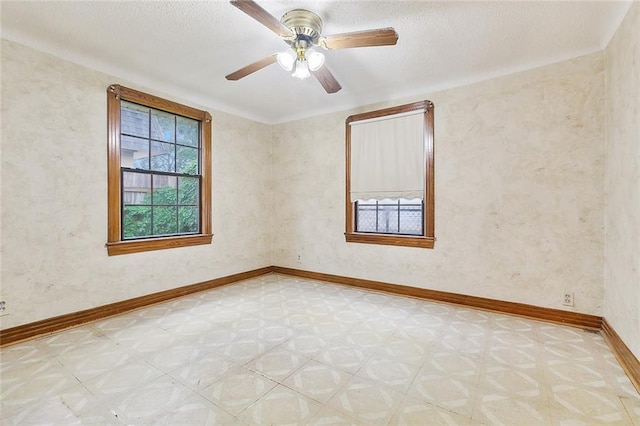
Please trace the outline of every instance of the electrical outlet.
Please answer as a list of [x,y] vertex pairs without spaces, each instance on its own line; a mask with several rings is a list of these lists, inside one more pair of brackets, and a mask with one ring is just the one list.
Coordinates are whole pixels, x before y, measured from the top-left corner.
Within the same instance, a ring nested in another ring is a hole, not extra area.
[[7,309],[7,305],[5,300],[0,300],[0,316],[8,315],[9,313]]
[[301,256],[299,253],[296,258],[296,262],[299,263],[301,263]]
[[563,301],[563,305],[568,306],[574,306],[574,297],[573,293],[569,292],[565,292],[564,294]]

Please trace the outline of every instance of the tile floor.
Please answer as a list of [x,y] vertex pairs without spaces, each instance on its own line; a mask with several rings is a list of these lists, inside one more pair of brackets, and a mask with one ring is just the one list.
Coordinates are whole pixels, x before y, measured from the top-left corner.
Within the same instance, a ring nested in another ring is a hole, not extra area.
[[373,425],[492,425],[601,424],[640,425],[640,398],[599,334],[577,329],[466,308],[356,289],[349,287],[272,274],[164,303],[12,346],[0,350],[1,423],[5,425],[84,424],[107,425],[303,424],[320,425],[356,424]]

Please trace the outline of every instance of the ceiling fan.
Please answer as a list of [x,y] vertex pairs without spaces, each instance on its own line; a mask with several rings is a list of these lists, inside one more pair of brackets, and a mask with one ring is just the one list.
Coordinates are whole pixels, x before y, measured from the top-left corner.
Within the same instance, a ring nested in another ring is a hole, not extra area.
[[280,21],[252,0],[230,0],[231,4],[259,22],[282,38],[290,46],[286,51],[274,54],[246,66],[226,76],[227,80],[239,80],[267,66],[277,62],[287,71],[293,71],[292,76],[303,80],[313,75],[323,87],[327,93],[336,93],[342,88],[333,75],[324,64],[324,55],[313,48],[318,47],[328,50],[362,47],[395,45],[398,39],[396,31],[392,28],[385,28],[344,33],[322,36],[322,20],[318,15],[310,11],[302,9],[294,9],[284,14]]

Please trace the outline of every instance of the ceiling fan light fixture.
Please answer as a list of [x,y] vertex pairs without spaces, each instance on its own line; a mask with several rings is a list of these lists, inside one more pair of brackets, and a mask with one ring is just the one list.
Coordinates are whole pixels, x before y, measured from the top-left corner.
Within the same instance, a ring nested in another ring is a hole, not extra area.
[[311,76],[311,74],[309,70],[309,65],[307,61],[305,60],[296,60],[295,70],[292,74],[292,76],[301,80],[305,79]]
[[325,57],[323,54],[312,49],[308,49],[305,54],[308,64],[310,71],[316,71],[322,67],[325,61]]
[[290,48],[285,51],[277,54],[277,61],[282,68],[287,71],[292,71],[294,68],[297,56],[295,51]]

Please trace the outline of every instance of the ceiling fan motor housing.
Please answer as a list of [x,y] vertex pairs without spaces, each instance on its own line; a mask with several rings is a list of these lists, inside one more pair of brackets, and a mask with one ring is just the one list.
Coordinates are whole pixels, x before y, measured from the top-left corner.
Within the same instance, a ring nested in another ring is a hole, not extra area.
[[296,34],[296,40],[305,40],[311,44],[316,45],[322,31],[322,20],[318,15],[310,11],[302,9],[294,9],[284,14],[281,19],[282,24],[284,25]]

